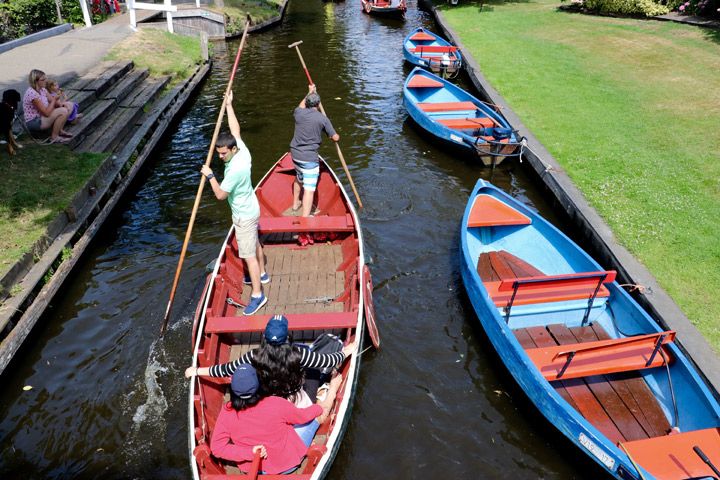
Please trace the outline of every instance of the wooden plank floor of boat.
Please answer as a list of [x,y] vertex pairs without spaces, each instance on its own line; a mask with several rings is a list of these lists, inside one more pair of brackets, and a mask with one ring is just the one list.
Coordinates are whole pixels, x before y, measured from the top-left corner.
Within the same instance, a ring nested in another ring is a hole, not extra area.
[[[259,312],[265,314],[276,314],[342,312],[344,308],[343,302],[325,301],[338,298],[345,290],[345,272],[336,270],[343,261],[342,248],[339,244],[316,244],[307,247],[266,245],[264,251],[266,258],[266,271],[271,277],[271,283],[262,286],[268,299],[267,303]],[[260,345],[261,331],[239,335],[237,339],[239,343],[231,347],[230,360],[234,360],[249,350]],[[293,341],[310,342],[326,330],[312,330],[293,333]],[[242,303],[247,304],[250,296],[250,288],[245,288],[242,295]],[[326,331],[337,335],[339,331]],[[240,310],[237,315],[243,315]]]
[[[657,400],[639,373],[632,372],[618,374],[600,375],[551,382],[556,391],[576,410],[614,443],[662,436],[668,433],[670,425]],[[544,327],[531,327],[512,330],[523,348],[534,348],[601,340],[611,338],[600,325],[594,324],[590,326],[569,328],[561,324],[557,324]]]

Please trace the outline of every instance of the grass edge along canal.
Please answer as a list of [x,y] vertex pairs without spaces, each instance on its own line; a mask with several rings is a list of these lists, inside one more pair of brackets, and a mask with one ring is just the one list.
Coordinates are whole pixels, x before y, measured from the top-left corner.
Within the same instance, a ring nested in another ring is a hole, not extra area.
[[440,6],[447,20],[480,65],[485,76],[563,167],[594,208],[604,218],[620,242],[648,268],[715,349],[720,352],[720,303],[713,301],[720,284],[720,137],[717,133],[720,116],[720,32],[675,23],[571,14],[559,11],[557,1],[541,0],[522,3],[496,3],[490,4],[466,3],[450,8]]
[[[63,145],[36,145],[24,134],[19,140],[24,146],[6,167],[7,170],[0,180],[0,244],[0,276],[5,274],[45,234],[50,223],[68,207],[73,197],[92,176],[106,157],[107,153],[84,153],[73,151]],[[113,47],[106,58],[116,60],[133,60],[137,68],[148,68],[151,76],[172,75],[171,86],[190,76],[202,59],[198,39],[154,30],[141,30]],[[9,294],[14,295],[11,287]]]

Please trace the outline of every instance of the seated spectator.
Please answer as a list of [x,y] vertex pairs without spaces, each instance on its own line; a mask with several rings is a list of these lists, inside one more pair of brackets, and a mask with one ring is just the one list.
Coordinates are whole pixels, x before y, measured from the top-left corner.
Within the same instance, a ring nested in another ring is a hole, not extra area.
[[74,124],[78,120],[82,118],[83,114],[79,113],[79,106],[77,103],[70,101],[62,89],[60,88],[58,83],[53,79],[48,79],[46,87],[50,102],[54,101],[56,106],[63,107],[67,109],[69,113],[67,120],[69,123]]
[[26,91],[23,98],[24,120],[29,131],[34,132],[38,132],[50,130],[50,135],[51,143],[67,143],[73,135],[63,130],[69,114],[68,110],[64,107],[59,107],[49,101],[47,92],[45,88],[47,79],[45,73],[39,70],[33,69],[29,75],[29,87]]
[[[234,361],[209,367],[188,367],[185,372],[187,379],[193,375],[220,377],[231,376],[240,365],[252,364],[256,369],[266,392],[270,395],[280,396],[300,405],[304,397],[309,397],[310,402],[315,400],[317,390],[321,380],[321,372],[327,373],[335,367],[342,364],[346,357],[356,350],[356,341],[343,347],[341,340],[334,336],[327,340],[324,335],[318,338],[309,348],[305,345],[293,344],[288,329],[288,319],[281,315],[275,315],[268,322],[259,347],[246,353]],[[310,380],[306,382],[304,369],[311,369]],[[314,344],[323,345],[321,350],[316,349]]]
[[[216,457],[237,463],[240,469],[247,471],[256,452],[260,452],[262,459],[261,468],[263,473],[272,474],[291,473],[300,465],[320,424],[325,421],[330,412],[342,380],[339,375],[334,378],[324,399],[306,408],[299,408],[286,399],[275,396],[266,396],[254,368],[250,365],[240,365],[233,374],[230,389],[230,401],[221,409],[214,427],[210,445],[212,453]],[[312,431],[300,436],[292,426],[307,423],[313,425]]]

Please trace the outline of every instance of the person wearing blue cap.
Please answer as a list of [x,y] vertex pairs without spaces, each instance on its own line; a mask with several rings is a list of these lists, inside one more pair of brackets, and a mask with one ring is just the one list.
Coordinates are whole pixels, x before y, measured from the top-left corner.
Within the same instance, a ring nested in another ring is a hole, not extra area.
[[[306,454],[319,425],[327,419],[342,381],[341,376],[336,376],[332,381],[326,397],[314,405],[304,408],[297,407],[287,400],[276,396],[266,396],[254,368],[246,364],[238,367],[233,374],[230,386],[230,401],[220,411],[212,433],[210,447],[214,456],[236,463],[241,470],[247,470],[257,451],[262,458],[262,471],[269,474],[290,473],[298,467]],[[310,423],[312,430],[302,435],[295,430],[294,425]]]
[[[251,364],[255,366],[264,388],[270,394],[296,401],[302,394],[303,384],[311,401],[314,401],[320,379],[305,383],[304,369],[327,372],[342,364],[346,357],[356,351],[357,345],[356,340],[344,346],[338,337],[328,334],[322,335],[308,348],[303,345],[293,344],[289,334],[287,318],[282,315],[275,315],[268,322],[259,347],[249,351],[234,361],[208,367],[188,367],[184,374],[188,378],[194,375],[217,377],[227,377],[232,375],[240,365]],[[323,351],[332,353],[319,353],[317,346],[323,344]]]

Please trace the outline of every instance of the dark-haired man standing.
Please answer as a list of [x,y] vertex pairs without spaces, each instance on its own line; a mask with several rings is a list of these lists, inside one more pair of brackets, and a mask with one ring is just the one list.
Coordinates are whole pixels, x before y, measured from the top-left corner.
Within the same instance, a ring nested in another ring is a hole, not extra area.
[[247,316],[256,313],[267,301],[261,285],[270,282],[270,277],[265,271],[263,250],[258,237],[258,225],[260,213],[259,205],[251,181],[251,155],[240,135],[240,127],[232,106],[232,91],[228,94],[227,105],[227,113],[230,132],[224,132],[218,136],[216,143],[216,152],[225,165],[222,183],[219,183],[209,166],[203,166],[201,172],[206,176],[217,200],[228,200],[231,210],[238,250],[238,256],[245,261],[247,268],[245,283],[253,286],[250,300],[243,312]]
[[[316,92],[315,85],[310,85],[308,94],[294,111],[295,127],[294,135],[290,144],[290,148],[296,172],[296,178],[293,185],[293,211],[298,211],[302,207],[301,215],[305,217],[310,216],[319,175],[319,162],[318,151],[322,138],[323,131],[335,142],[339,141],[339,136],[335,131],[329,119],[318,110],[320,103],[320,97]],[[301,201],[300,196],[301,188],[304,192]]]

